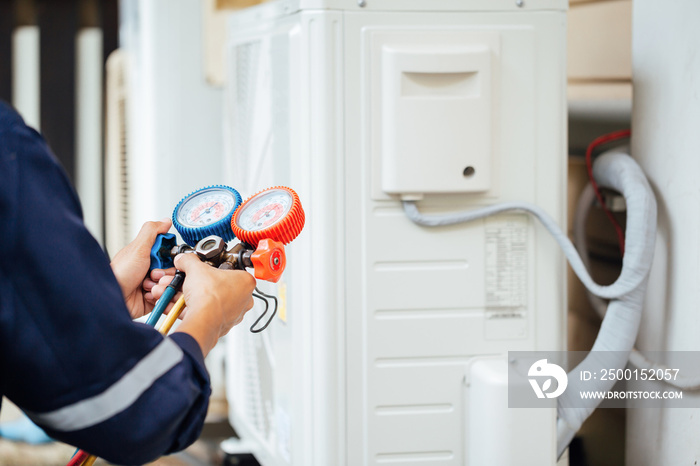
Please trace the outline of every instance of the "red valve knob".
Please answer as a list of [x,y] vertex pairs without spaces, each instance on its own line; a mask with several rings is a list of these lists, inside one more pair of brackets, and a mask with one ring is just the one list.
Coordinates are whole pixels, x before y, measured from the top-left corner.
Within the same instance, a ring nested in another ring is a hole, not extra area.
[[256,250],[251,254],[251,259],[254,269],[254,274],[256,278],[276,283],[278,282],[286,266],[286,257],[283,243],[267,238],[259,241]]

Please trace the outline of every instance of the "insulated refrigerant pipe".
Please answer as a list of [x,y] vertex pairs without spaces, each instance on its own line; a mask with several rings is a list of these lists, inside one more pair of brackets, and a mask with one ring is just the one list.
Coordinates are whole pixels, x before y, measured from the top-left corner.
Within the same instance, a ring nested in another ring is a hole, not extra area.
[[[586,241],[585,226],[588,215],[592,206],[596,200],[595,192],[591,184],[588,184],[581,194],[578,201],[574,221],[574,243],[586,267],[590,269],[590,261],[588,249]],[[670,368],[665,365],[648,359],[643,353],[634,347],[628,359],[632,365],[638,368],[664,371]],[[671,380],[663,381],[668,385],[685,390],[700,390],[700,375],[683,376],[679,374],[675,380]],[[586,293],[589,301],[596,312],[602,319],[605,316],[608,305],[606,301],[596,296],[589,292]]]
[[[590,270],[590,259],[586,239],[586,222],[591,207],[597,199],[592,184],[588,183],[580,195],[578,200],[574,217],[573,234],[573,240],[576,248],[586,268]],[[587,290],[587,296],[592,307],[601,319],[604,317],[607,307],[607,302]]]
[[[417,224],[428,226],[450,225],[474,220],[507,211],[522,211],[534,214],[552,235],[562,249],[572,268],[587,289],[594,295],[611,300],[592,351],[606,351],[606,367],[625,367],[638,332],[647,280],[653,256],[656,228],[657,209],[654,194],[642,170],[630,156],[621,152],[612,151],[597,157],[593,167],[594,177],[600,186],[619,191],[625,198],[627,206],[627,225],[625,233],[626,248],[621,273],[617,280],[609,286],[603,286],[594,282],[572,243],[556,223],[544,210],[533,204],[521,202],[504,203],[460,213],[443,215],[423,215],[418,210],[414,201],[403,201],[404,209],[408,217]],[[602,400],[585,399],[586,406],[579,408],[561,408],[570,395],[578,394],[581,381],[571,377],[567,390],[558,400],[558,456],[564,451],[582,424]],[[587,390],[608,391],[615,381],[596,380],[594,385],[587,381]],[[586,370],[598,363],[592,353],[573,370]],[[610,357],[616,358],[611,365]]]

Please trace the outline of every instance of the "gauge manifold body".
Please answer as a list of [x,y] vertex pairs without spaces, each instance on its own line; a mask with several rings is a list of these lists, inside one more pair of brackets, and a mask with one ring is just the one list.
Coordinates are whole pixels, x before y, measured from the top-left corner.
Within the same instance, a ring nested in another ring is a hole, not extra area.
[[172,216],[173,224],[185,242],[191,246],[195,246],[199,240],[211,235],[219,236],[227,242],[235,238],[230,226],[233,214],[240,205],[242,199],[238,191],[230,187],[221,185],[216,185],[199,189],[184,197],[175,208]]
[[290,188],[279,186],[264,190],[248,198],[236,211],[231,220],[231,229],[237,238],[255,247],[261,239],[269,238],[287,244],[297,237],[304,225],[305,215],[298,195]]

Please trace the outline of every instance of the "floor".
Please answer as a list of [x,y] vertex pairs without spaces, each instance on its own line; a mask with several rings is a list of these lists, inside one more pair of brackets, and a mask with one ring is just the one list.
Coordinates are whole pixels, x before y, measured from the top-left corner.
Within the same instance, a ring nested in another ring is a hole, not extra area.
[[[148,465],[153,466],[221,466],[225,464],[229,464],[219,446],[222,441],[235,435],[225,416],[216,413],[226,412],[224,406],[220,409],[211,408],[200,439],[187,449],[177,454],[161,458]],[[65,466],[75,451],[75,447],[57,442],[40,445],[29,445],[25,443],[10,441],[0,438],[0,466]],[[3,400],[1,420],[12,420],[20,416],[19,410],[7,400]],[[106,465],[111,464],[98,459],[94,465]]]

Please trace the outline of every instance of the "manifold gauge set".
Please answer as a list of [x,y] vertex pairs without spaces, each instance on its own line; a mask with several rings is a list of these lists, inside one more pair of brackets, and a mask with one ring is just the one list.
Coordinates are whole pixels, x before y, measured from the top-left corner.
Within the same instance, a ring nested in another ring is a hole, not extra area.
[[[183,240],[184,244],[178,244],[174,234],[159,235],[151,252],[151,268],[171,268],[175,255],[183,253],[194,253],[207,264],[222,269],[241,269],[252,268],[257,279],[275,282],[279,280],[286,266],[285,246],[299,235],[304,225],[305,215],[297,192],[287,187],[279,186],[266,189],[243,201],[237,190],[228,186],[216,185],[199,189],[184,197],[176,206],[172,215],[173,225]],[[255,328],[260,319],[250,328],[256,333],[267,327],[276,311],[277,299],[256,289],[254,296],[266,302],[266,312],[269,307],[268,298],[275,300],[275,308],[267,323],[261,328]],[[229,243],[238,238],[238,242],[229,247]],[[152,319],[157,320],[161,315],[154,314]]]

